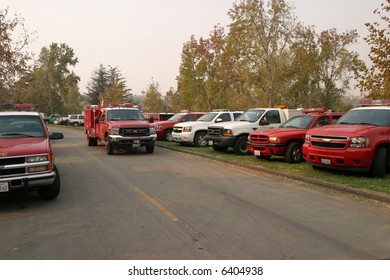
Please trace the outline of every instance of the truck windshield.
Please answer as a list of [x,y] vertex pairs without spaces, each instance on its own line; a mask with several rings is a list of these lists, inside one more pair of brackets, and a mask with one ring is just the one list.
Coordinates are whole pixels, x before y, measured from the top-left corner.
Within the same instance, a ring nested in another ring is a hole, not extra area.
[[308,129],[315,117],[313,116],[297,116],[288,120],[283,124],[279,127],[282,128],[291,128],[304,129]]
[[208,113],[204,115],[198,119],[198,121],[209,122],[211,122],[215,117],[218,113]]
[[167,120],[169,121],[173,121],[175,122],[180,120],[184,115],[183,113],[180,113],[176,114]]
[[390,126],[390,109],[373,109],[365,109],[351,110],[348,112],[337,121],[338,124],[350,124],[354,125],[359,124],[367,125],[384,126]]
[[5,116],[0,116],[0,138],[9,138],[32,137],[45,137],[45,131],[41,122],[39,116],[23,115],[24,116],[18,115],[7,115]]
[[108,110],[107,115],[107,120],[109,121],[113,121],[132,120],[145,120],[144,116],[139,112],[141,111],[130,109],[119,109],[115,110]]
[[264,114],[265,110],[248,110],[237,118],[236,121],[243,121],[254,122],[258,121],[263,114]]

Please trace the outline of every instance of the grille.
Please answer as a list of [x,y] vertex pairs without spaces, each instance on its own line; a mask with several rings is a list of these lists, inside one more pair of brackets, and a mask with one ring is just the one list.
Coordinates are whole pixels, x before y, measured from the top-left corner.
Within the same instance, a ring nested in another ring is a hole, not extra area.
[[119,134],[123,136],[145,136],[149,135],[149,128],[147,127],[123,127],[125,128],[120,128]]
[[222,136],[223,134],[223,128],[221,127],[209,127],[208,130],[208,135],[213,136]]
[[[26,173],[26,168],[24,167],[20,167],[20,164],[24,164],[26,160],[26,157],[24,156],[20,157],[17,157],[1,158],[0,161],[0,177],[2,176],[17,175],[21,175]],[[19,165],[18,167],[12,168],[8,168],[13,165]],[[7,166],[7,169],[5,169],[1,168],[1,166]]]
[[250,140],[252,143],[263,144],[267,144],[268,142],[268,136],[263,135],[253,134],[254,135],[250,135]]
[[173,132],[178,133],[182,133],[183,129],[183,127],[174,127]]
[[311,138],[312,138],[311,145],[313,146],[325,148],[344,149],[347,147],[347,143],[349,138],[345,136],[332,136],[316,135],[312,135]]

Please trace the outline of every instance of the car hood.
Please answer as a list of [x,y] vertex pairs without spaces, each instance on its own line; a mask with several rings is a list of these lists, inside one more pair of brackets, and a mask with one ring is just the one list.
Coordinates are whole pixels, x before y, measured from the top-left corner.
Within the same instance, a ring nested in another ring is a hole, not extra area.
[[25,138],[4,138],[0,139],[0,157],[16,156],[25,155],[50,153],[50,143],[48,138],[35,138],[27,137]]
[[250,134],[254,134],[270,136],[274,136],[277,137],[281,136],[300,135],[300,134],[305,135],[307,131],[307,129],[287,128],[270,128],[272,129],[268,129],[257,131]]
[[238,127],[238,128],[251,127],[257,127],[257,122],[252,123],[247,121],[233,121],[229,122],[225,122],[218,124],[213,124],[208,126],[211,127],[222,127],[225,129],[234,129]]
[[333,125],[329,125],[318,128],[315,128],[308,130],[308,133],[313,134],[326,135],[333,136],[331,135],[340,136],[363,136],[372,132],[372,131],[380,129],[381,131],[384,127],[380,127],[371,125],[359,125],[337,124],[331,124]]

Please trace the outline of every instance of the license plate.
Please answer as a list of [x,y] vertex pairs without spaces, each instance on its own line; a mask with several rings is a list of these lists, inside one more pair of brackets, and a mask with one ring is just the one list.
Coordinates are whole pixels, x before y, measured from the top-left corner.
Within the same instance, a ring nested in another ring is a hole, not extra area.
[[140,140],[133,140],[133,144],[140,144]]
[[259,150],[254,150],[254,155],[257,156],[261,156],[261,151]]
[[210,147],[211,146],[213,145],[213,141],[211,140],[208,142]]
[[136,143],[135,143],[131,146],[134,148],[139,148],[140,146],[139,142],[138,144]]
[[330,165],[331,164],[331,160],[330,159],[322,158],[321,161],[322,164]]
[[0,185],[0,192],[7,192],[9,191],[9,187],[8,182],[1,182]]

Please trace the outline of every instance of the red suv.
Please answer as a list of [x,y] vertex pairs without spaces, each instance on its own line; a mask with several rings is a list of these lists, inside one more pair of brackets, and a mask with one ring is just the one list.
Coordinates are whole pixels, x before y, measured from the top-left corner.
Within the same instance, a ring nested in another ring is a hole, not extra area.
[[182,112],[176,114],[167,120],[165,121],[158,121],[153,123],[152,125],[153,125],[155,129],[155,133],[157,134],[157,139],[161,140],[170,141],[174,141],[172,135],[174,125],[178,123],[191,121],[195,121],[205,114],[207,114],[204,112]]
[[327,108],[320,108],[318,109],[302,110],[303,115],[296,116],[286,121],[278,128],[269,129],[253,132],[249,135],[247,145],[249,151],[259,158],[268,159],[272,156],[284,156],[287,163],[297,163],[303,161],[302,150],[302,146],[305,140],[306,131],[314,127],[318,127],[330,124],[342,116],[342,113],[338,113],[326,112]]

